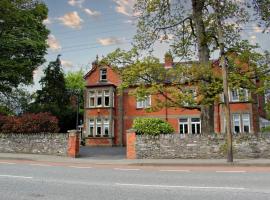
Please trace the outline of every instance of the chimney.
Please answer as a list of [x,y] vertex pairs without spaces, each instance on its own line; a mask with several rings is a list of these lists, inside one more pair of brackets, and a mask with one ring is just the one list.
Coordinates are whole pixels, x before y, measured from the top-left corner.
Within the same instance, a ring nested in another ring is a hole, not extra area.
[[165,59],[165,63],[164,67],[167,69],[168,69],[173,67],[173,58],[170,52],[167,52],[165,55],[164,61]]

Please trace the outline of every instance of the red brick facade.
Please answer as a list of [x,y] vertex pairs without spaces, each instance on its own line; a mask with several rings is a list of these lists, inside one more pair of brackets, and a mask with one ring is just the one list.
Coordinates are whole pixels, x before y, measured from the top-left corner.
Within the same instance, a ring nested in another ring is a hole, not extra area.
[[[120,85],[121,80],[118,74],[110,66],[100,66],[94,63],[91,70],[84,77],[86,81],[85,98],[84,129],[84,134],[86,145],[99,146],[126,145],[126,131],[132,127],[133,120],[138,117],[152,117],[164,119],[170,123],[174,128],[176,133],[193,133],[198,134],[201,132],[200,111],[196,109],[191,110],[183,108],[165,108],[156,112],[146,112],[143,108],[139,107],[134,96],[129,95],[131,88],[121,94],[115,90]],[[262,112],[260,99],[254,103],[247,101],[234,100],[230,105],[232,117],[232,125],[233,131],[240,132],[248,132],[253,133],[259,131],[259,116]],[[223,104],[221,103],[215,105],[215,111],[214,115],[215,121],[215,132],[220,133],[224,132],[224,125]],[[162,99],[161,97],[151,96],[148,103],[154,104],[156,98]],[[246,94],[250,97],[249,93]]]

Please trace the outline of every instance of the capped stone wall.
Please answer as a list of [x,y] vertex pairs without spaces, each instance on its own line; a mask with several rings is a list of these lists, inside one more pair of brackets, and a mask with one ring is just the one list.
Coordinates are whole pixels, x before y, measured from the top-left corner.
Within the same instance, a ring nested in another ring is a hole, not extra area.
[[2,134],[4,133],[0,133],[0,153],[26,153],[39,154],[56,155],[67,156],[68,146],[68,134],[66,133],[34,133],[29,134],[24,133],[20,134],[8,133]]

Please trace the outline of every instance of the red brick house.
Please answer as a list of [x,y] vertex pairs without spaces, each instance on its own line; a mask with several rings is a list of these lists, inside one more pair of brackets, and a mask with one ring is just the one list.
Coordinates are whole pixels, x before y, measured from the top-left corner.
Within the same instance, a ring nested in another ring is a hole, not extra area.
[[[160,118],[168,121],[175,128],[175,133],[182,134],[201,134],[201,126],[200,111],[196,109],[172,108],[165,108],[156,112],[146,112],[144,108],[151,106],[153,99],[150,95],[145,101],[137,101],[135,97],[128,94],[132,88],[126,90],[121,94],[117,93],[116,88],[120,85],[121,80],[118,74],[110,66],[98,65],[97,62],[94,62],[90,71],[84,77],[86,82],[85,97],[84,128],[84,136],[86,145],[101,146],[126,145],[126,131],[132,127],[133,120],[138,117],[151,117]],[[242,90],[241,93],[244,94],[244,98],[240,98],[239,91],[230,91],[230,103],[232,119],[232,129],[234,133],[238,133],[242,132],[249,133],[253,133],[259,131],[259,116],[264,114],[263,110],[264,98],[252,95],[246,90]],[[223,133],[225,124],[222,103],[217,103],[215,106],[214,116],[215,120],[215,133]],[[173,67],[173,62],[169,59],[165,59],[164,67],[167,68]],[[256,101],[252,103],[247,100],[252,98]]]

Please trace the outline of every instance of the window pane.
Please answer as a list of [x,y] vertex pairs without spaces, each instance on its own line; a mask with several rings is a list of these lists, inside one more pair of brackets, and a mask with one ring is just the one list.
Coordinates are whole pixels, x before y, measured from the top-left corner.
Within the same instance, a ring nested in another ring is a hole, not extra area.
[[97,100],[97,104],[98,106],[102,105],[102,97],[98,97]]
[[101,126],[98,126],[97,129],[97,135],[101,135]]
[[200,134],[200,124],[197,124],[196,126],[197,130],[197,134]]
[[234,131],[235,133],[239,133],[240,131],[240,126],[234,126]]
[[191,122],[200,122],[200,118],[191,118]]
[[184,124],[184,133],[187,134],[188,132],[188,124]]
[[109,106],[110,103],[109,98],[110,100],[109,96],[105,96],[105,103],[104,101],[105,105],[105,106]]
[[250,126],[244,126],[243,128],[245,133],[249,133],[250,132],[249,127]]
[[104,135],[107,136],[109,135],[109,126],[104,126]]
[[107,69],[101,69],[100,72],[100,80],[106,80],[107,78]]
[[180,124],[179,130],[180,128],[180,134],[183,134],[184,132],[183,128],[184,128],[183,124]]
[[186,118],[180,118],[179,121],[182,122],[188,122],[188,119]]
[[192,126],[192,134],[195,134],[196,132],[196,128],[195,124],[190,125]]
[[90,100],[90,106],[94,106],[95,105],[95,101],[94,97],[91,97]]
[[94,126],[90,126],[89,133],[92,137],[94,134]]

